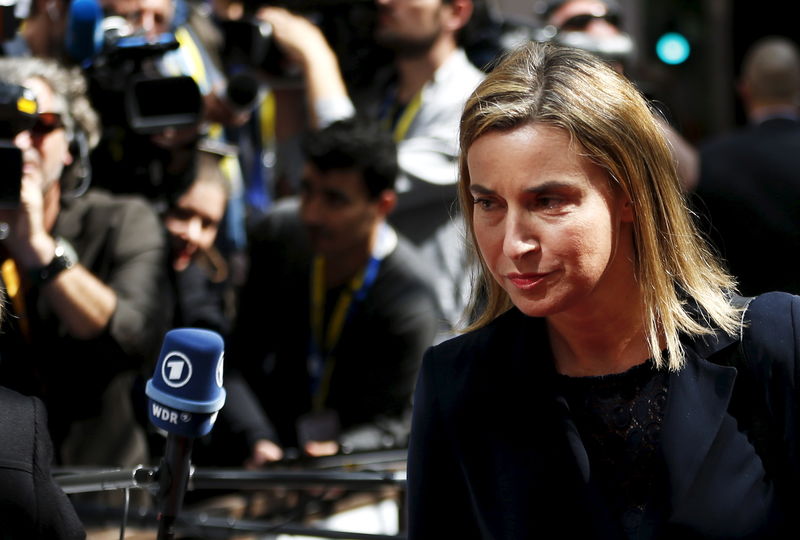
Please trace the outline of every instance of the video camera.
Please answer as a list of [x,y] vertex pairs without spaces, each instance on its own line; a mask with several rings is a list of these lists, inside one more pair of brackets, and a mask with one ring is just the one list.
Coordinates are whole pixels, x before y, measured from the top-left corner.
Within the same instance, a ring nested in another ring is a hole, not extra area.
[[175,175],[167,172],[173,159],[172,149],[161,148],[154,143],[153,136],[171,129],[196,129],[202,122],[203,99],[197,84],[189,75],[167,76],[159,64],[164,55],[180,47],[173,33],[165,33],[152,40],[134,31],[124,17],[105,16],[97,0],[72,0],[69,9],[65,44],[68,56],[82,68],[87,79],[89,98],[100,117],[104,134],[91,156],[93,184],[120,193],[136,193],[152,199],[184,183],[192,171],[187,170]]
[[283,7],[308,18],[318,26],[339,58],[341,70],[346,74],[363,69],[362,56],[369,52],[372,47],[362,46],[371,40],[375,8],[373,0],[243,0],[244,16],[237,20],[220,20],[216,21],[222,33],[224,46],[221,54],[227,66],[243,66],[261,71],[275,85],[300,83],[301,77],[298,67],[289,63],[280,48],[274,44],[272,25],[257,19],[255,15],[259,8],[269,6]]
[[177,49],[179,44],[172,34],[164,34],[153,40],[134,34],[123,17],[103,17],[98,0],[73,0],[70,7],[66,44],[68,53],[74,60],[82,65],[90,82],[90,93],[93,103],[103,119],[103,124],[124,125],[139,133],[154,133],[170,127],[181,127],[195,125],[201,120],[202,100],[197,84],[189,76],[164,76],[156,69],[155,60],[169,51]]
[[30,129],[35,123],[38,108],[36,100],[32,91],[25,87],[0,81],[0,168],[3,172],[4,177],[0,183],[0,208],[6,209],[18,207],[20,200],[21,181],[23,169],[23,155],[21,150],[15,146],[13,139],[18,133]]

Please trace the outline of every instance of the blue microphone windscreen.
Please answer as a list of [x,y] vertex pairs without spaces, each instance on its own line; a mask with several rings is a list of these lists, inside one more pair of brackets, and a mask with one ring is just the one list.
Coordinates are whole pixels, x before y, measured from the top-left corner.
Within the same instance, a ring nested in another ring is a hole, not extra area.
[[223,387],[224,341],[218,333],[208,330],[192,328],[180,328],[167,331],[153,376],[146,384],[146,395],[150,398],[148,407],[151,420],[155,425],[168,431],[191,436],[199,436],[207,433],[217,414],[224,404],[226,395]]
[[69,9],[67,27],[65,39],[67,52],[74,61],[82,63],[90,59],[102,49],[103,43],[103,35],[102,26],[103,12],[98,0],[72,0]]

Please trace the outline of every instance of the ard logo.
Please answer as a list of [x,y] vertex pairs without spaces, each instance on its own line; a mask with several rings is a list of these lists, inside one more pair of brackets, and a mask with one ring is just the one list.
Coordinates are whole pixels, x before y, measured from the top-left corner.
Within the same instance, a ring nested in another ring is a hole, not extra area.
[[192,374],[192,364],[187,356],[179,352],[170,352],[163,360],[161,372],[163,381],[169,386],[175,388],[179,388],[187,384],[191,378]]

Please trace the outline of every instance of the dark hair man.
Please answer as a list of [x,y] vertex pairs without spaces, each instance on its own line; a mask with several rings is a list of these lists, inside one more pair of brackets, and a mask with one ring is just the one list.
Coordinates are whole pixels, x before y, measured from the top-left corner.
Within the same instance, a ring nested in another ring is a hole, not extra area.
[[280,203],[252,232],[250,273],[242,292],[237,326],[232,339],[230,358],[243,369],[275,429],[261,432],[254,457],[255,464],[281,457],[281,447],[297,447],[311,455],[333,454],[341,448],[368,449],[405,445],[408,427],[406,415],[421,353],[431,344],[439,322],[435,296],[427,282],[422,263],[412,246],[385,221],[397,201],[393,187],[397,170],[395,147],[390,135],[374,125],[348,119],[311,134],[305,144],[308,157],[299,198]]
[[[398,146],[397,207],[390,218],[392,225],[415,245],[437,270],[435,286],[443,312],[452,324],[457,324],[465,304],[469,265],[464,252],[460,250],[462,233],[451,220],[456,195],[458,119],[465,100],[483,77],[483,73],[469,61],[458,41],[459,34],[472,16],[473,0],[375,0],[376,14],[374,38],[376,44],[392,52],[393,62],[376,70],[368,88],[349,88],[340,71],[336,56],[320,30],[308,20],[279,8],[264,8],[259,15],[272,25],[276,42],[302,69],[306,107],[311,128],[320,128],[335,120],[351,116],[355,110],[380,123],[394,138]],[[277,116],[279,129],[282,125],[291,108],[280,106]],[[278,92],[277,99],[292,102],[286,99],[285,92]]]

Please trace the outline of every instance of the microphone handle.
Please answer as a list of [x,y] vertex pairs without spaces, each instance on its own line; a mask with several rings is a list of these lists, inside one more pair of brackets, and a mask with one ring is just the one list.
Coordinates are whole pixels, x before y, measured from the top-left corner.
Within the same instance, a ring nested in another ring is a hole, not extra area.
[[192,447],[194,439],[188,437],[169,434],[167,438],[164,457],[159,472],[159,488],[158,499],[160,503],[160,511],[158,516],[159,526],[157,540],[173,540],[175,536],[175,523],[177,516],[181,509],[189,478]]

